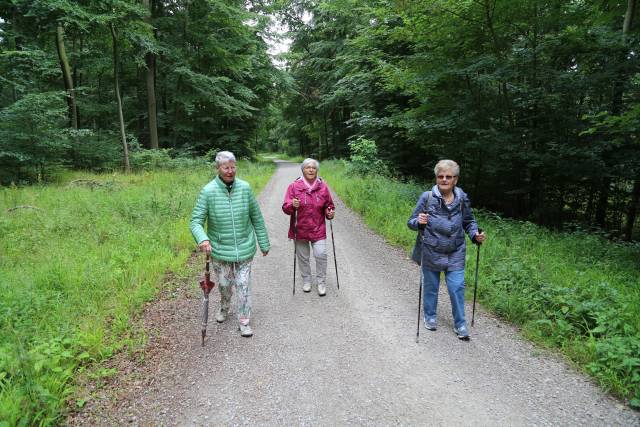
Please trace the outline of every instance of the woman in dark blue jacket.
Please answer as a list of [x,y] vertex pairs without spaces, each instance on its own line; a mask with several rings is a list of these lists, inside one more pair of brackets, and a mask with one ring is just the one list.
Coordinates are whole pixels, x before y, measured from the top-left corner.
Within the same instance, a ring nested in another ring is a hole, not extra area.
[[482,243],[485,239],[484,233],[479,233],[478,227],[470,207],[470,203],[466,193],[456,186],[459,174],[459,165],[451,160],[441,160],[435,165],[436,186],[422,194],[407,224],[413,230],[420,230],[413,258],[422,268],[424,299],[423,307],[425,327],[430,330],[436,330],[437,326],[436,312],[440,277],[440,273],[444,272],[451,303],[454,322],[454,331],[461,340],[469,340],[469,334],[465,319],[464,304],[464,272],[466,247],[465,232],[473,242]]

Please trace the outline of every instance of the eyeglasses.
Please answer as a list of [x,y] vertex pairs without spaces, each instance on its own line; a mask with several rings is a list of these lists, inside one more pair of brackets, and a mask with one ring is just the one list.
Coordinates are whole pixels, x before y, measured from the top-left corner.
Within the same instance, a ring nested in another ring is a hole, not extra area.
[[458,176],[446,175],[438,175],[437,178],[439,180],[452,180],[450,179],[454,178]]

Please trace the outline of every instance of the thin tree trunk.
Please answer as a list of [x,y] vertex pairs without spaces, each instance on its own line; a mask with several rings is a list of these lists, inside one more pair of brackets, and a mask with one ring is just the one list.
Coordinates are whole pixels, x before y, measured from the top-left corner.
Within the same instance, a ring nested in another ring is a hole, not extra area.
[[627,34],[632,31],[635,25],[635,15],[637,0],[628,0],[623,27],[623,34]]
[[596,213],[595,222],[599,227],[604,228],[606,227],[606,218],[608,207],[608,202],[610,190],[611,178],[609,177],[604,177],[601,182],[601,184],[596,209]]
[[73,81],[64,43],[64,30],[61,24],[58,24],[56,31],[56,45],[63,77],[64,86],[67,93],[67,101],[69,109],[69,114],[70,126],[74,129],[78,129],[78,126],[76,105]]
[[[155,85],[155,75],[156,59],[155,54],[149,52],[145,53],[146,71],[147,103],[148,105],[149,139],[150,149],[159,149],[157,125],[157,115]],[[149,10],[149,14],[144,21],[151,25],[151,20],[153,16],[153,3],[149,0],[143,0],[144,7]]]
[[117,104],[121,138],[124,152],[124,166],[126,174],[130,172],[130,167],[128,150],[126,138],[123,114],[121,97],[120,93],[118,72],[119,66],[119,57],[116,31],[112,22],[110,26],[112,36],[113,50],[114,81],[114,88]]

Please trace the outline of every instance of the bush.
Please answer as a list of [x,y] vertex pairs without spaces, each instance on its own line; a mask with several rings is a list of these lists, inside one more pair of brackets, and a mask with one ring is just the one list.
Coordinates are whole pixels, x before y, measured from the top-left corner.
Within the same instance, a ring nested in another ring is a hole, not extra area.
[[350,153],[350,158],[351,162],[349,166],[349,172],[354,175],[365,175],[376,174],[385,176],[389,176],[389,170],[382,160],[378,159],[378,152],[376,144],[373,140],[366,139],[360,136],[358,139],[349,143]]

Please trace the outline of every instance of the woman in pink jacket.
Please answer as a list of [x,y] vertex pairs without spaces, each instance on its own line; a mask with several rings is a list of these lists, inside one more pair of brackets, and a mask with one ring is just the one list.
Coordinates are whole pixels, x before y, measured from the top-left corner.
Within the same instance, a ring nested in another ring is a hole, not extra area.
[[303,292],[310,292],[312,284],[310,261],[310,245],[316,262],[316,278],[318,294],[322,296],[326,295],[325,281],[327,265],[326,236],[325,218],[330,220],[334,218],[335,208],[328,187],[322,179],[318,177],[319,162],[313,159],[308,158],[303,161],[301,167],[303,175],[290,184],[287,190],[282,208],[285,213],[291,216],[288,238],[295,239],[296,250],[303,282]]

